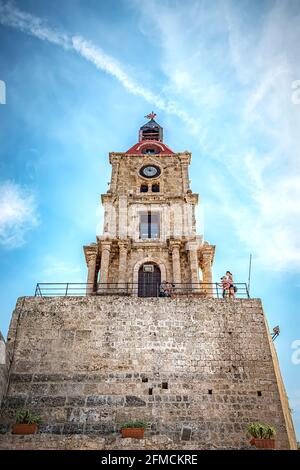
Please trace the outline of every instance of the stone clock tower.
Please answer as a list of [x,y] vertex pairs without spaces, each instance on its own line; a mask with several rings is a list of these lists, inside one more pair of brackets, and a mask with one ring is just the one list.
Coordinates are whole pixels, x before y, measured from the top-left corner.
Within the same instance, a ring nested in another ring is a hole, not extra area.
[[[288,402],[276,354],[260,299],[238,296],[234,300],[213,295],[211,287],[214,247],[196,233],[195,212],[198,196],[190,189],[188,172],[191,156],[188,152],[175,153],[163,141],[163,130],[152,113],[139,132],[139,142],[125,152],[109,154],[112,171],[110,189],[101,197],[105,210],[103,234],[93,243],[84,247],[88,270],[88,289],[79,292],[77,284],[38,284],[34,296],[19,298],[12,316],[6,344],[6,362],[0,366],[0,400],[3,395],[0,413],[0,449],[103,449],[107,450],[156,449],[172,450],[217,449],[251,449],[246,429],[250,422],[266,423],[277,428],[276,449],[297,449],[297,444]],[[30,436],[19,436],[11,433],[17,410],[21,408],[28,409],[42,420],[38,433]],[[138,419],[147,422],[145,440],[121,439],[119,429],[125,422]],[[157,298],[163,280],[173,283],[174,294],[166,298]]]
[[201,289],[210,296],[211,271],[215,247],[203,240],[203,234],[196,234],[195,208],[198,203],[198,194],[191,192],[188,171],[192,155],[188,152],[174,152],[163,141],[163,128],[154,120],[155,114],[147,115],[149,121],[139,129],[139,142],[125,152],[110,152],[109,159],[112,169],[110,188],[101,198],[104,209],[104,226],[103,235],[97,237],[97,242],[84,247],[85,256],[88,268],[88,291],[100,293],[110,288],[127,289],[140,296],[152,297],[158,295],[159,284],[164,280],[175,284],[175,289]]

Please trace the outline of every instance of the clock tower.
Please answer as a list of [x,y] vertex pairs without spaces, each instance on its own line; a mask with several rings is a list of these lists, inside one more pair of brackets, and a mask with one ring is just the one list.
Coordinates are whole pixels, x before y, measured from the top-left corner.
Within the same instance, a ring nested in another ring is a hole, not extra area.
[[202,291],[203,295],[211,296],[212,268],[215,247],[203,239],[203,235],[196,232],[195,208],[198,203],[198,194],[191,192],[188,171],[192,155],[188,152],[174,152],[163,141],[163,129],[155,120],[156,115],[152,113],[145,117],[150,120],[139,129],[139,142],[125,152],[110,152],[109,159],[112,169],[110,186],[106,194],[102,194],[101,198],[104,209],[104,223],[103,234],[97,237],[97,242],[83,247],[88,268],[88,293],[106,293],[111,289],[115,289],[143,297],[154,297],[159,295],[159,285],[164,281],[172,283],[174,291]]

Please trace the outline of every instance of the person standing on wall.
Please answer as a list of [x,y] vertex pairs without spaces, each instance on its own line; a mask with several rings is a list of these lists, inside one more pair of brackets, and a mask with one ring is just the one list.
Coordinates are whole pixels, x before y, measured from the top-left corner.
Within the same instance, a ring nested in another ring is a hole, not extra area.
[[229,286],[229,297],[231,298],[235,298],[235,295],[236,289],[234,285],[233,276],[231,272],[230,271],[226,271],[226,276],[228,280]]
[[225,276],[224,275],[221,279],[222,283],[222,287],[223,291],[222,296],[224,298],[226,298],[227,293],[229,294],[230,283],[229,282],[227,277]]

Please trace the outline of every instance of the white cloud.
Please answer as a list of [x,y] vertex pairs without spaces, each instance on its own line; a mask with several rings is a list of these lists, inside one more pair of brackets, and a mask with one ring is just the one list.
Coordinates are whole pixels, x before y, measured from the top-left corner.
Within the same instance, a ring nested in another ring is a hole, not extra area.
[[241,239],[249,248],[254,250],[263,265],[274,270],[300,270],[300,207],[298,202],[300,198],[300,152],[298,142],[300,123],[300,108],[294,105],[292,101],[291,84],[299,72],[298,63],[295,59],[297,52],[297,45],[300,40],[299,13],[293,16],[289,9],[278,2],[268,15],[255,43],[251,44],[249,37],[241,30],[235,32],[235,39],[231,41],[231,48],[238,52],[240,39],[243,35],[243,47],[247,54],[238,53],[239,60],[235,60],[235,68],[238,75],[245,74],[252,78],[249,82],[251,86],[250,92],[246,97],[241,118],[242,125],[248,134],[258,135],[266,141],[271,150],[254,152],[251,156],[241,160],[246,182],[245,186],[252,200],[247,211],[247,216],[238,220],[234,214],[235,227]]
[[[219,176],[212,177],[213,184],[211,189],[215,188],[216,201],[212,204],[211,208],[217,215],[226,219],[235,234],[255,257],[258,265],[271,271],[294,270],[299,270],[300,262],[300,236],[298,220],[300,216],[300,209],[297,202],[300,198],[300,177],[292,177],[274,182],[271,189],[262,183],[255,185],[256,174],[252,178],[253,169],[247,175],[247,179],[240,189],[243,193],[246,186],[248,193],[247,197],[237,198],[228,186],[228,182]],[[258,157],[250,158],[254,162]]]
[[274,270],[300,270],[300,151],[299,147],[300,107],[292,102],[292,84],[299,76],[300,13],[290,9],[287,3],[274,2],[274,7],[264,12],[263,20],[253,23],[236,3],[222,2],[212,6],[192,0],[183,6],[179,1],[171,4],[148,0],[146,12],[139,2],[134,2],[140,13],[140,29],[153,41],[159,40],[161,48],[161,66],[165,72],[168,82],[166,89],[176,97],[182,108],[189,108],[189,113],[202,119],[205,130],[198,142],[201,149],[224,165],[224,175],[212,175],[217,202],[209,204],[219,216],[227,221],[228,225],[246,248],[255,255],[261,266]]
[[107,54],[99,47],[79,36],[69,36],[66,32],[61,32],[47,26],[45,20],[20,10],[11,3],[4,3],[0,0],[0,23],[12,27],[41,39],[65,48],[75,51],[82,57],[93,64],[99,69],[111,75],[119,81],[127,91],[142,98],[157,108],[165,111],[178,117],[184,122],[189,125],[191,130],[196,134],[199,130],[199,126],[197,121],[192,118],[172,100],[167,100],[135,82],[125,70],[125,68],[115,59]]
[[139,1],[133,2],[140,13],[140,29],[152,41],[159,43],[160,49],[161,66],[167,81],[162,93],[157,94],[139,84],[127,73],[126,68],[115,59],[82,37],[76,36],[72,37],[48,27],[42,19],[21,11],[10,3],[4,5],[0,0],[0,22],[65,48],[75,51],[102,71],[108,73],[120,82],[128,92],[141,97],[154,106],[180,118],[197,137],[200,148],[214,159],[221,161],[230,175],[229,181],[223,182],[221,176],[215,176],[216,187],[223,187],[222,194],[226,193],[226,201],[218,201],[218,213],[229,220],[234,233],[249,251],[255,255],[262,265],[275,270],[300,270],[299,229],[300,225],[299,192],[299,170],[300,160],[298,140],[300,125],[300,107],[292,102],[292,83],[299,78],[298,58],[298,45],[300,41],[300,14],[290,9],[288,3],[275,2],[256,23],[249,20],[236,3],[220,2],[212,6],[198,1],[188,1],[188,7],[180,2],[147,1],[147,12]]
[[25,243],[25,236],[28,231],[38,225],[38,219],[36,201],[33,193],[11,181],[6,181],[0,184],[0,244],[6,248],[13,248],[21,246]]
[[47,27],[45,21],[35,16],[20,10],[10,2],[5,2],[0,1],[0,22],[4,25],[12,27],[37,37],[40,39],[68,48],[70,47],[70,41],[66,34],[60,32]]
[[78,276],[82,271],[81,266],[58,258],[52,255],[46,255],[43,260],[43,265],[42,269],[41,274],[46,281],[60,282],[62,278],[64,282],[67,278],[68,283],[74,280],[74,282],[78,281]]

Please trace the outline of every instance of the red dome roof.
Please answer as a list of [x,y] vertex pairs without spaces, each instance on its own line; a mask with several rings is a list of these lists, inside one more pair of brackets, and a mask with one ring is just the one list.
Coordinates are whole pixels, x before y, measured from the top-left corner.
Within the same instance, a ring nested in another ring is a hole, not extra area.
[[[146,154],[152,155],[165,154],[174,154],[174,152],[165,144],[161,142],[154,140],[144,140],[140,142],[139,142],[133,146],[126,152],[124,153],[129,154],[141,154],[139,155]],[[153,152],[147,152],[147,149],[151,150],[152,149],[156,150],[152,153]]]

